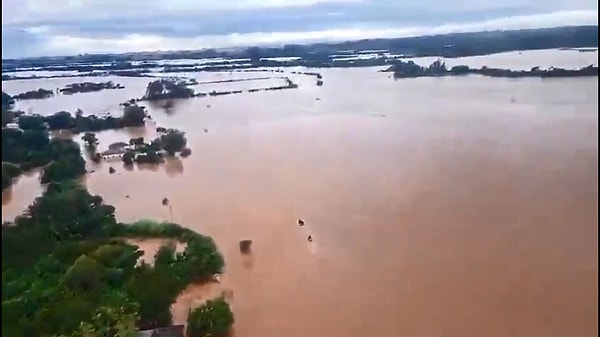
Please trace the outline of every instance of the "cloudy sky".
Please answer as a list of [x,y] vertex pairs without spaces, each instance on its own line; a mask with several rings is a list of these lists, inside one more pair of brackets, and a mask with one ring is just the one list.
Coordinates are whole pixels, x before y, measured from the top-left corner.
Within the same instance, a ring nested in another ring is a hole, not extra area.
[[168,50],[279,44],[290,42],[302,42],[346,40],[377,37],[398,37],[436,33],[498,29],[530,28],[585,24],[598,24],[598,5],[596,0],[481,0],[459,1],[437,0],[242,0],[67,0],[2,0],[2,58],[50,55],[68,55],[86,53]]

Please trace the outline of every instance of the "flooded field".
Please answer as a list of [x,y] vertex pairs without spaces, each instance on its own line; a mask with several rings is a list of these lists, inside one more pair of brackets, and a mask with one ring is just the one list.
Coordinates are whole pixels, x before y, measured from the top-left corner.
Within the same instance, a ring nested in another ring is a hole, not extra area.
[[[154,121],[144,129],[98,133],[101,151],[111,143],[144,134],[153,136],[155,125],[183,129],[193,152],[189,158],[172,160],[158,167],[125,170],[120,162],[103,162],[85,179],[89,189],[115,206],[121,221],[149,218],[171,220],[214,237],[226,259],[224,285],[234,293],[231,302],[236,317],[235,336],[470,336],[595,336],[598,332],[598,78],[563,79],[425,78],[395,81],[371,68],[321,70],[325,86],[317,87],[313,76],[284,74],[300,85],[299,89],[190,99],[165,109],[161,104],[147,104]],[[118,112],[121,101],[142,96],[149,78],[101,78],[123,84],[126,89],[19,102],[16,108],[44,114],[80,108],[86,113]],[[3,196],[2,219],[6,221],[19,214],[41,191],[36,173],[23,177]],[[54,88],[85,79],[59,79],[3,82],[3,90],[11,94],[39,88]],[[190,304],[215,290],[189,288],[173,308],[179,322]],[[252,238],[254,254],[248,259],[239,254],[238,241]],[[227,79],[228,73],[196,73],[198,81]],[[513,52],[510,63],[525,67],[536,61]],[[235,73],[235,77],[261,77],[268,73]],[[160,204],[163,197],[169,197],[173,212]],[[239,88],[239,83],[222,84],[218,87]],[[592,63],[587,60],[569,61],[584,66]],[[297,218],[303,218],[307,226],[298,227]],[[117,169],[115,174],[108,174],[109,165]],[[579,53],[596,59],[597,53]],[[489,65],[500,62],[491,56]]]

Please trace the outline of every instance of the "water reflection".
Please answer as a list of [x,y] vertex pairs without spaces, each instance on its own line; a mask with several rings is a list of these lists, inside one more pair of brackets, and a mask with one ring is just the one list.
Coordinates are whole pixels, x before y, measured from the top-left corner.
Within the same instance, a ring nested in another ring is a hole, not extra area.
[[156,172],[158,171],[161,165],[161,164],[142,163],[136,165],[139,170],[141,171],[148,170],[146,171]]
[[173,176],[183,173],[183,164],[181,159],[177,157],[167,157],[164,164],[165,170],[168,175]]

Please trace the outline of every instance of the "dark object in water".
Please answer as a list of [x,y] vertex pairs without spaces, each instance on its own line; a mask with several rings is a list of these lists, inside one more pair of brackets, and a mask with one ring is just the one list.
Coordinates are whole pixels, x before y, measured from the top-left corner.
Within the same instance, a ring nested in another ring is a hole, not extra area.
[[114,174],[116,171],[113,167],[109,167],[109,174]]
[[241,253],[244,254],[250,254],[251,252],[251,250],[252,240],[241,240],[239,243],[239,248]]
[[124,142],[117,142],[110,144],[108,147],[109,150],[120,150],[127,146],[128,144]]
[[313,240],[311,235],[309,235],[308,238],[308,242],[312,242]]
[[205,128],[204,131],[204,133],[208,133],[208,129]]
[[298,219],[298,222],[299,226],[304,226],[305,223],[304,222],[302,219]]
[[192,152],[190,148],[185,148],[181,150],[180,155],[181,157],[185,158],[189,156]]
[[168,197],[167,199],[166,197],[162,199],[162,204],[163,206],[167,206],[169,203]]

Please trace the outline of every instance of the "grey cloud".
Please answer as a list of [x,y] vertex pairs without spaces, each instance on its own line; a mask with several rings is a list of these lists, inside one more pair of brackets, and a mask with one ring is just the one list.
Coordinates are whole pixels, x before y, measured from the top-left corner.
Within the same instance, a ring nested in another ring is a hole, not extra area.
[[[597,12],[597,2],[589,0],[577,0],[569,2],[554,0],[474,0],[467,2],[452,2],[445,0],[398,1],[390,0],[331,0],[327,1],[309,0],[246,0],[242,1],[176,0],[165,2],[138,0],[72,0],[69,6],[61,6],[46,0],[2,0],[3,12],[3,30],[2,35],[3,57],[33,55],[58,52],[81,52],[79,47],[69,51],[65,46],[74,42],[102,38],[108,49],[111,43],[135,36],[146,36],[154,39],[167,38],[192,39],[206,43],[226,44],[231,42],[231,34],[252,34],[268,40],[268,33],[279,32],[298,36],[297,32],[311,32],[339,30],[356,31],[398,31],[416,27],[432,27],[468,24],[518,16],[533,15],[560,11],[591,10]],[[588,14],[585,18],[582,22],[590,21]],[[114,47],[119,50],[124,47],[120,45]],[[218,36],[223,36],[224,41],[220,41]],[[138,48],[146,45],[140,42]],[[576,18],[571,14],[565,14],[572,18]],[[61,46],[51,44],[60,42]],[[557,25],[563,24],[558,20]]]

